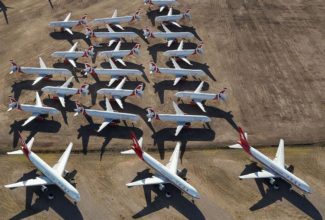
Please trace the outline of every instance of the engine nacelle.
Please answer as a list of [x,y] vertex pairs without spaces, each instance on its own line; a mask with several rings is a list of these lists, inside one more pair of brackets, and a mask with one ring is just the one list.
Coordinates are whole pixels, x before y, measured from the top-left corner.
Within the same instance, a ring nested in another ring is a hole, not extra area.
[[159,190],[162,191],[166,188],[165,187],[163,184],[159,184]]
[[47,192],[48,190],[48,188],[46,186],[42,185],[41,188],[42,192]]

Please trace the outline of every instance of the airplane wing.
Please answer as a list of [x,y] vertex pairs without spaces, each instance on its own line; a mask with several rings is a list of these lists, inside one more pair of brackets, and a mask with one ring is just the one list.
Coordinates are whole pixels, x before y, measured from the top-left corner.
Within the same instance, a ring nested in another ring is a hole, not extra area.
[[184,115],[184,112],[179,108],[177,104],[173,101],[173,106],[175,110],[177,115]]
[[159,12],[162,12],[164,10],[165,6],[161,6],[159,10]]
[[117,103],[122,110],[123,108],[123,104],[121,99],[117,97],[114,97],[114,99]]
[[260,171],[244,175],[239,176],[240,179],[248,179],[265,178],[274,178],[278,177],[278,176],[268,171],[264,170]]
[[172,39],[173,40],[168,40],[167,43],[167,47],[170,47],[174,40]]
[[178,83],[182,78],[183,77],[176,77],[174,81],[173,86],[177,85]]
[[175,132],[175,136],[177,136],[183,128],[185,124],[178,124]]
[[69,52],[72,52],[76,50],[78,43],[77,41],[70,49]]
[[15,188],[20,187],[35,186],[44,185],[48,185],[55,184],[45,176],[40,176],[35,178],[26,180],[25,181],[21,181],[16,183],[5,185],[6,188]]
[[107,23],[106,26],[108,30],[108,32],[115,32]]
[[41,57],[39,57],[39,60],[40,68],[47,68],[45,64],[45,63]]
[[122,88],[126,81],[126,77],[123,78],[123,79],[118,85],[115,89],[122,89]]
[[45,76],[39,76],[34,80],[35,81],[31,84],[34,85],[41,81]]
[[105,98],[106,110],[108,112],[113,112],[112,106],[111,105],[107,97]]
[[109,82],[108,86],[110,87],[118,78],[114,76],[112,76]]
[[108,46],[110,47],[112,45],[114,45],[112,44],[116,42],[116,39],[112,39],[110,40],[109,41]]
[[172,14],[172,9],[173,11],[172,7],[170,7],[168,12],[167,16],[171,16]]
[[105,128],[106,126],[110,124],[111,120],[105,119],[105,120],[101,125],[97,131],[98,132],[99,132]]
[[124,66],[126,66],[125,62],[120,58],[115,59],[122,64]]
[[175,69],[181,69],[181,68],[177,63],[175,59],[171,58],[171,60]]
[[68,59],[69,63],[74,67],[76,68],[76,64],[74,60],[72,59]]
[[74,76],[71,76],[64,84],[59,87],[63,88],[67,88],[71,82]]
[[112,17],[113,18],[117,17],[117,9],[115,9],[113,14]]
[[62,176],[62,175],[64,171],[70,154],[73,144],[74,143],[70,143],[67,148],[58,161],[53,167],[53,168],[56,172],[58,175]]
[[37,91],[36,93],[36,104],[35,105],[39,107],[42,107],[43,106],[39,95]]
[[181,57],[182,60],[188,64],[192,66],[193,64],[185,57]]
[[71,15],[71,13],[69,13],[64,20],[64,21],[68,21],[70,19]]
[[183,39],[180,43],[180,44],[177,49],[178,50],[183,50],[183,43],[184,45]]
[[173,152],[173,154],[172,154],[168,163],[166,166],[172,173],[176,174],[177,172],[177,168],[180,154],[180,150],[181,142],[177,142],[177,144]]
[[73,33],[71,29],[66,27],[63,29],[71,35],[73,35]]
[[204,84],[204,81],[202,81],[199,85],[194,92],[197,93],[201,92],[202,89]]
[[182,28],[182,26],[176,22],[174,21],[171,22],[171,23],[180,28]]
[[115,51],[119,51],[121,46],[121,42],[120,40],[114,50]]
[[23,124],[22,127],[26,125],[32,121],[40,115],[38,114],[34,114],[28,118]]
[[171,32],[163,23],[162,26],[163,28],[166,33],[170,33]]
[[124,29],[121,25],[117,24],[114,25],[120,29],[120,30],[124,30]]
[[199,108],[204,112],[206,112],[206,111],[202,103],[203,102],[197,101],[194,100],[196,104],[196,106],[197,104]]
[[109,58],[109,62],[111,66],[112,69],[119,69],[117,67],[111,58]]
[[128,187],[139,186],[149,185],[162,184],[167,183],[166,181],[161,178],[154,176],[140,180],[136,181],[126,184]]
[[285,140],[281,139],[280,140],[277,151],[276,155],[273,161],[279,165],[280,166],[284,168],[285,165],[284,160],[285,160],[284,157],[284,141]]
[[58,94],[58,97],[60,102],[63,108],[64,106],[65,108],[65,95],[61,94]]

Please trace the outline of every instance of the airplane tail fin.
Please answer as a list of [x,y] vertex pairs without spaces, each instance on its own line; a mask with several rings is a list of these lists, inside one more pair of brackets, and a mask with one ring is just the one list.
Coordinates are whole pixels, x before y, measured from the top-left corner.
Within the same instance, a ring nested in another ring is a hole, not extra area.
[[144,4],[147,5],[148,3],[149,6],[153,5],[152,0],[144,0]]
[[15,60],[10,60],[11,66],[9,74],[20,72],[20,67],[13,61]]
[[248,153],[250,153],[250,146],[247,140],[247,134],[243,132],[242,128],[240,127],[238,127],[238,130],[240,137],[239,143],[244,150]]
[[138,42],[132,49],[129,55],[135,55],[133,54],[138,55],[139,55],[140,51],[140,48],[141,46]]
[[140,83],[134,90],[132,94],[132,95],[137,96],[143,97],[142,96],[144,87],[143,83]]
[[75,105],[76,103],[76,109],[73,110],[77,113],[74,114],[74,116],[76,116],[80,113],[85,115],[86,113],[84,108],[81,104],[80,106],[80,103],[76,102]]
[[227,96],[226,96],[225,92],[227,88],[225,88],[217,94],[216,95],[214,99],[215,100],[219,100],[226,101],[227,100]]
[[203,54],[204,50],[203,49],[203,42],[200,42],[195,50],[195,54]]
[[84,14],[80,19],[78,24],[81,25],[86,25],[88,23],[87,16],[88,18],[88,14]]
[[146,109],[147,113],[147,115],[146,115],[148,119],[148,122],[151,122],[153,118],[154,119],[158,119],[159,121],[159,117],[158,115],[153,108],[150,107]]
[[186,18],[190,20],[192,19],[192,17],[190,13],[191,9],[187,9],[184,13],[183,16],[183,18]]
[[6,111],[11,111],[13,109],[20,109],[20,105],[17,100],[16,100],[11,96],[9,96],[9,101],[10,101],[8,110]]
[[87,50],[84,51],[84,53],[83,57],[90,57],[88,56],[93,57],[94,55],[94,46],[90,46]]
[[83,70],[84,75],[92,74],[96,73],[94,71],[94,69],[90,64],[86,63],[85,64],[85,68]]
[[150,38],[148,37],[154,38],[152,31],[147,27],[143,29],[143,34],[145,38],[146,39]]
[[131,132],[131,138],[133,142],[133,144],[132,148],[136,154],[137,154],[139,158],[143,160],[143,152],[142,148],[139,143],[134,133],[135,132]]
[[136,20],[139,21],[141,19],[140,14],[141,10],[140,12],[140,9],[138,9],[133,16],[131,20],[131,22]]
[[85,26],[85,32],[86,38],[95,37],[93,30],[93,29],[88,26]]
[[160,73],[160,71],[157,65],[157,64],[152,61],[149,63],[149,66],[150,74],[156,73]]
[[89,94],[89,90],[88,87],[89,89],[89,84],[83,84],[78,91],[78,94],[81,94],[85,96]]
[[[18,132],[19,136],[19,138],[21,145],[21,149],[22,153],[26,155],[27,158],[31,150],[34,140],[34,138],[30,138],[32,139],[26,144],[26,143],[20,132]],[[9,153],[11,152],[8,153],[11,154],[16,154],[13,152]]]

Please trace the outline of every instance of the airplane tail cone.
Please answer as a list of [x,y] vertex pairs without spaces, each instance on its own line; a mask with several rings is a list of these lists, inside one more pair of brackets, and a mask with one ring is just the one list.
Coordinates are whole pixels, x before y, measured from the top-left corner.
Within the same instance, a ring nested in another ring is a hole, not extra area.
[[157,73],[159,73],[160,72],[158,67],[152,60],[149,64],[149,66],[150,74]]
[[88,84],[84,84],[80,87],[79,92],[84,96],[85,96],[89,94],[89,85]]
[[140,84],[134,89],[133,94],[133,95],[137,96],[142,97],[144,86],[142,82],[141,84]]
[[20,71],[20,67],[12,60],[10,60],[11,64],[11,66],[9,74],[15,73]]
[[190,14],[190,10],[192,9],[187,9],[183,16],[183,18],[186,18],[190,20],[192,19],[192,15]]
[[159,119],[158,115],[153,108],[150,107],[146,109],[147,113],[147,115],[146,115],[148,119],[148,123],[149,122],[153,121],[151,120],[155,118],[155,119]]
[[132,49],[130,55],[139,55],[140,53],[140,46],[141,48],[140,44],[136,44]]
[[9,99],[10,100],[9,107],[7,111],[11,111],[13,109],[19,109],[20,107],[19,103],[14,98],[10,96]]
[[143,29],[143,34],[146,40],[147,39],[150,37],[153,37],[153,35],[151,31],[148,27],[147,27]]
[[76,103],[76,109],[73,110],[76,112],[74,115],[75,116],[79,115],[79,113],[85,114],[85,110],[84,107],[83,107],[78,103],[76,101],[75,105]]
[[200,43],[195,50],[196,54],[203,54],[204,53],[203,46],[203,42],[200,42]]
[[90,37],[94,36],[94,33],[92,29],[88,26],[85,27],[85,32],[86,38],[90,38]]

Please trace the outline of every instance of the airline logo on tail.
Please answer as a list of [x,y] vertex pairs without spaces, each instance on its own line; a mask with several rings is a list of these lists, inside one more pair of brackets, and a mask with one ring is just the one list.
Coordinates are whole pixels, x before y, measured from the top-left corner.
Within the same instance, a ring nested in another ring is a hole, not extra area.
[[27,146],[23,138],[24,137],[22,137],[20,132],[18,132],[19,136],[19,139],[21,144],[21,148],[26,157],[29,159],[29,155],[30,151]]
[[140,96],[141,97],[143,93],[144,86],[142,82],[141,84],[140,84],[136,87],[131,95],[134,96]]
[[155,112],[153,108],[149,107],[151,108],[147,108],[146,110],[148,114],[146,115],[148,118],[149,123],[153,118],[159,120],[159,115]]
[[8,111],[11,111],[13,109],[17,109],[21,110],[20,105],[17,100],[16,100],[11,96],[9,96],[9,102],[10,100],[9,107]]
[[138,43],[132,48],[132,49],[129,55],[134,55],[132,54],[139,55],[141,45]]
[[150,62],[149,66],[150,72],[150,74],[156,73],[160,73],[160,71],[158,67],[154,62]]
[[74,114],[74,116],[76,116],[80,113],[84,115],[86,115],[86,112],[83,106],[82,106],[78,103],[76,101],[76,109],[73,110],[77,113]]
[[83,56],[81,57],[90,57],[88,56],[93,57],[94,55],[94,48],[95,47],[91,46],[86,50],[85,49]]
[[80,88],[80,90],[79,88],[77,94],[79,94],[88,95],[89,93],[89,89],[88,91],[89,85],[87,84],[83,84]]
[[85,29],[86,29],[85,32],[86,38],[93,37],[95,37],[93,30],[88,26],[86,26]]
[[88,14],[84,14],[84,17],[83,15],[79,21],[78,25],[86,25],[88,23],[87,18]]
[[84,74],[87,75],[89,73],[93,75],[94,74],[95,74],[94,68],[89,64],[87,63],[86,62],[85,67],[83,70]]
[[182,19],[187,18],[191,20],[191,14],[190,13],[191,9],[187,9],[183,15]]
[[133,142],[133,144],[132,148],[138,156],[139,158],[143,160],[143,152],[140,146],[134,133],[132,131],[131,133],[131,138]]
[[203,54],[203,42],[200,42],[196,49],[195,50],[194,54]]
[[227,97],[225,93],[225,92],[227,88],[225,88],[217,94],[214,99],[215,100],[219,100],[226,101]]
[[239,127],[238,130],[240,137],[240,141],[238,142],[242,147],[248,154],[252,154],[250,152],[250,146],[241,127]]
[[145,39],[150,38],[148,37],[154,38],[155,38],[155,37],[152,32],[147,26],[144,30],[143,28],[143,32]]
[[130,22],[137,20],[139,21],[140,19],[140,9],[138,9],[133,16]]
[[151,5],[149,6],[153,5],[152,0],[144,0],[144,4],[146,5],[147,4]]

